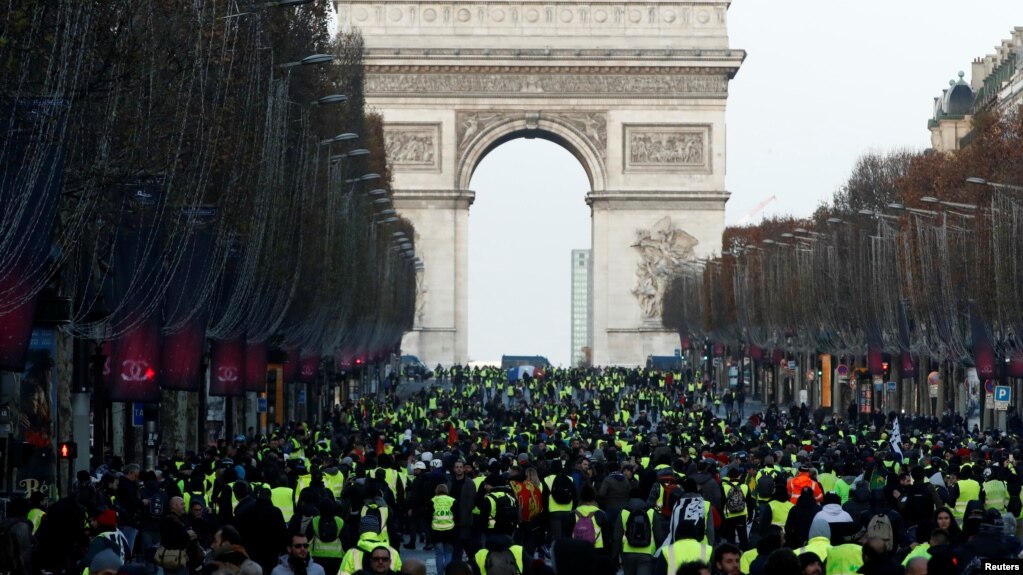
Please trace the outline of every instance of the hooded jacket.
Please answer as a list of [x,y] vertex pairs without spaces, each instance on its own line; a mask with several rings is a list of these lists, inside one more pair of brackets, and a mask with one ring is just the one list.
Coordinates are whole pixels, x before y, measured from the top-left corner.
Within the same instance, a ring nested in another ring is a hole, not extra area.
[[614,515],[620,510],[625,508],[630,498],[630,494],[632,489],[632,483],[620,472],[615,472],[608,475],[600,484],[597,491],[598,501],[602,502],[604,508],[610,515]]
[[837,523],[848,523],[853,521],[851,515],[842,509],[840,505],[833,503],[829,503],[824,505],[818,513],[814,517],[811,523],[808,538],[819,537],[826,537],[830,539],[831,535],[830,524]]

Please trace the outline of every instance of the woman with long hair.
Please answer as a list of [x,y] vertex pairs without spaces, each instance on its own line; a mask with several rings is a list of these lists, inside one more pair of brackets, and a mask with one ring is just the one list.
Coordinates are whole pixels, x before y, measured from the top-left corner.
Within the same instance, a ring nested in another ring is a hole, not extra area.
[[946,507],[940,507],[935,511],[934,518],[934,525],[935,529],[942,529],[948,532],[950,537],[952,547],[955,547],[962,543],[963,536],[962,531],[950,509]]

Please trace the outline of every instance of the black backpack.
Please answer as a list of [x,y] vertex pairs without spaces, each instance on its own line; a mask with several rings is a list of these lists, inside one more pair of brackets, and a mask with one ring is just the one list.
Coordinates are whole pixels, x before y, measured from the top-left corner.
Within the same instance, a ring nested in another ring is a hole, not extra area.
[[514,554],[509,550],[503,550],[499,551],[492,551],[488,552],[485,562],[485,572],[489,575],[522,575],[519,569]]
[[645,548],[651,545],[652,541],[651,525],[649,516],[646,509],[638,509],[630,512],[625,525],[625,536],[626,540],[631,547],[640,548]]
[[492,504],[496,506],[495,513],[495,530],[506,530],[513,529],[519,524],[520,514],[516,498],[506,492],[500,491],[496,491],[490,495]]
[[330,543],[336,541],[340,535],[340,531],[338,528],[338,522],[336,517],[332,515],[321,515],[315,519],[315,524],[314,534],[319,541],[326,543]]
[[575,485],[573,480],[567,475],[559,474],[553,479],[551,490],[551,497],[557,503],[563,505],[574,503],[575,491]]

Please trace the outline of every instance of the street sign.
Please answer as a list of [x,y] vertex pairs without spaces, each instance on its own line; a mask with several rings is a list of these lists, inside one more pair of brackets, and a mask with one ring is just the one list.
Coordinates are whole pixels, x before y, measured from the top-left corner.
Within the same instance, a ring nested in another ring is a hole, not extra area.
[[261,396],[258,400],[258,404],[257,409],[259,413],[267,413],[267,399]]
[[994,391],[995,401],[1005,402],[1008,403],[1011,399],[1011,386],[996,386]]
[[889,392],[893,392],[896,391],[897,385],[895,381],[891,381],[887,382],[887,388]]
[[144,423],[144,416],[143,405],[140,403],[132,403],[132,423],[133,427],[142,427]]
[[796,369],[798,363],[794,360],[789,360],[788,365],[788,369],[792,369],[792,370]]
[[681,358],[682,356],[682,350],[679,348],[675,348],[674,352],[674,356],[677,358]]
[[1000,385],[995,387],[994,398],[994,407],[996,410],[1003,411],[1007,410],[1011,399],[1011,386],[1002,386]]
[[306,392],[304,389],[299,391],[299,394],[298,403],[304,405],[306,402]]
[[993,394],[995,390],[995,386],[994,381],[989,379],[990,380],[985,380],[985,392],[989,394]]

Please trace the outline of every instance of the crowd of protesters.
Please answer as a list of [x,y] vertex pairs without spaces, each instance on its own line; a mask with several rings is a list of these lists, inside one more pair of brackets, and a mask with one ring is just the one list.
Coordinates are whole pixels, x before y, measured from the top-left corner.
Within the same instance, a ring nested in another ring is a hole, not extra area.
[[622,369],[554,370],[510,382],[500,370],[455,368],[443,375],[452,385],[436,385],[400,399],[395,393],[337,404],[328,422],[290,422],[267,433],[233,437],[197,453],[165,453],[156,470],[110,458],[92,472],[80,471],[69,496],[49,503],[41,495],[10,500],[0,530],[0,572],[111,575],[119,573],[286,575],[349,575],[434,572],[447,574],[720,575],[972,575],[995,563],[1016,561],[1021,552],[1021,455],[1018,434],[966,428],[954,413],[938,418],[834,412],[810,417],[805,408],[746,410],[743,389],[716,390],[697,373]]

